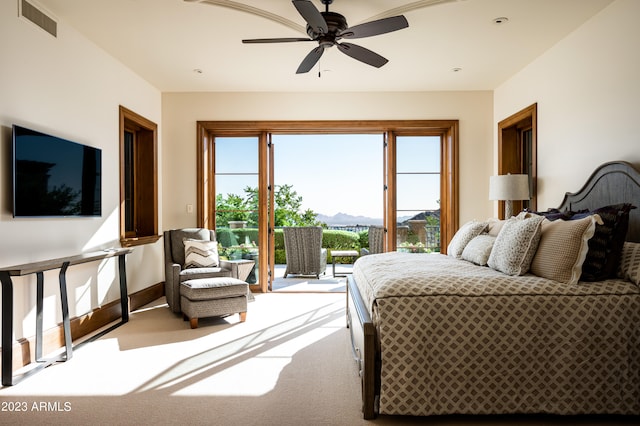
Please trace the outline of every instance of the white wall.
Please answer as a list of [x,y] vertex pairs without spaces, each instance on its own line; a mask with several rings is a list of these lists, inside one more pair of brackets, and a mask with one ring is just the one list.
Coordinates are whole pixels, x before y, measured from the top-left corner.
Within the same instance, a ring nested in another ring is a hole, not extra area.
[[640,0],[617,0],[497,89],[494,100],[495,123],[536,102],[538,103],[538,209],[559,206],[565,193],[578,191],[594,169],[606,161],[625,160],[640,166],[640,139],[638,135],[638,122],[640,116],[640,27],[637,23],[640,12]]
[[[186,204],[196,204],[196,121],[201,120],[367,120],[415,119],[458,119],[460,131],[460,223],[474,218],[484,219],[492,215],[492,203],[488,201],[488,178],[492,170],[492,92],[446,92],[406,93],[382,92],[378,93],[163,93],[163,158],[165,198],[163,213],[165,229],[196,225],[196,215],[187,213]],[[343,159],[346,173],[350,159]],[[326,187],[327,197],[334,188]]]
[[[119,245],[119,163],[118,108],[120,104],[161,125],[161,93],[62,22],[58,22],[58,38],[53,37],[26,19],[18,17],[16,1],[0,1],[0,144],[0,267],[71,255]],[[13,219],[11,212],[11,124],[17,124],[102,149],[103,195],[102,217],[69,219]],[[70,315],[81,315],[103,304],[119,298],[116,260],[112,260],[71,267],[68,272]],[[155,245],[136,248],[127,258],[129,292],[135,292],[163,280],[161,241]],[[34,335],[35,296],[34,276],[14,279],[15,338]],[[45,274],[45,329],[60,321],[56,271]]]

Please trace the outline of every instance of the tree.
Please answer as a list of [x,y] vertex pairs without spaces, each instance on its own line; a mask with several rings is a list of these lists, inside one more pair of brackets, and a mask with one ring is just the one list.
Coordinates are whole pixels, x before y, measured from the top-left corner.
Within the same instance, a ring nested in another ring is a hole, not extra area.
[[216,197],[216,221],[219,226],[227,226],[230,221],[244,221],[249,219],[249,206],[245,199],[241,196],[234,194],[228,194],[225,196],[219,193]]
[[[275,220],[274,226],[315,226],[322,225],[317,219],[317,214],[309,209],[301,211],[303,198],[297,194],[292,185],[281,185],[275,186],[274,200],[275,206],[274,214]],[[223,226],[227,224],[229,220],[247,220],[249,226],[257,226],[258,220],[258,189],[254,187],[244,187],[244,196],[233,194],[229,194],[225,197],[218,195],[216,200],[217,212],[217,222],[219,226]],[[241,217],[240,213],[244,214],[243,219],[233,219],[230,217]]]

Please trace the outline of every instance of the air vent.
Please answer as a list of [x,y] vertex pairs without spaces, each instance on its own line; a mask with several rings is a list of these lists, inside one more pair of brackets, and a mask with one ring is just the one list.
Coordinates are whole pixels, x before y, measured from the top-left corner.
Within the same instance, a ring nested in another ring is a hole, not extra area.
[[53,36],[57,38],[57,22],[52,19],[34,6],[25,0],[21,0],[21,15],[35,24]]

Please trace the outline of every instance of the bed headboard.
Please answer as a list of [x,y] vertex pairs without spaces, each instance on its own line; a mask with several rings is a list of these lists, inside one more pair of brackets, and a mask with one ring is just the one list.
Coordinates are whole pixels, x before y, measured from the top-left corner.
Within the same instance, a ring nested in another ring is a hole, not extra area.
[[640,171],[630,163],[622,161],[604,163],[595,170],[581,189],[574,193],[566,193],[562,202],[558,208],[562,211],[569,210],[595,209],[606,205],[622,203],[630,203],[638,208],[630,211],[629,220],[629,225],[626,241],[640,242]]

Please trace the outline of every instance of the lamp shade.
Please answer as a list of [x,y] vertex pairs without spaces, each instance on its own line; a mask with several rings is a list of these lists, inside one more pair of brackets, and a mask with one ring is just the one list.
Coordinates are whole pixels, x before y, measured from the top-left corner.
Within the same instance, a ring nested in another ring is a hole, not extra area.
[[505,175],[490,176],[489,200],[526,200],[530,199],[529,188],[529,178],[527,174],[509,174]]

